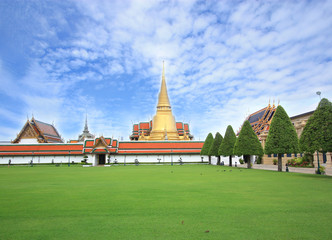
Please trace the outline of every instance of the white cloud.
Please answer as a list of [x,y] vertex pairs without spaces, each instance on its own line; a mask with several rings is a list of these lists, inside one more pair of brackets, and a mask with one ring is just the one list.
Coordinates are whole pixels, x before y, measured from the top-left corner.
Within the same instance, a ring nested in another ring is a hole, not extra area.
[[[48,121],[52,119],[57,121],[68,137],[81,131],[84,113],[87,107],[91,119],[90,128],[97,132],[110,135],[129,136],[131,129],[130,120],[147,121],[142,117],[148,117],[155,114],[155,100],[160,84],[162,61],[166,60],[166,77],[176,119],[190,121],[192,132],[203,140],[208,132],[224,131],[229,123],[236,129],[241,125],[248,110],[255,111],[266,106],[270,98],[280,99],[286,110],[292,115],[310,110],[318,103],[314,91],[321,90],[326,97],[331,98],[331,59],[332,7],[330,1],[315,2],[280,2],[250,1],[234,3],[230,1],[204,2],[187,1],[175,2],[151,1],[78,1],[68,3],[75,13],[74,17],[56,4],[57,13],[52,17],[46,15],[42,12],[34,13],[41,21],[39,25],[43,31],[33,31],[36,38],[31,49],[34,55],[24,76],[17,79],[8,76],[1,80],[3,87],[0,91],[12,98],[18,98],[16,92],[22,93],[20,98],[25,104],[25,110],[36,112]],[[0,63],[0,73],[5,77],[8,72]],[[20,91],[19,84],[24,85],[29,91]],[[66,38],[62,41],[62,36],[68,34]]]

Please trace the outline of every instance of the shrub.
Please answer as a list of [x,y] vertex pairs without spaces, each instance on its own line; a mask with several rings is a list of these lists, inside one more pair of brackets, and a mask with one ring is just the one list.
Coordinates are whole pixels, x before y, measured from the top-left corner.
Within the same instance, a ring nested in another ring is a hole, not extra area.
[[244,162],[242,158],[239,159],[240,164],[244,164]]
[[258,156],[256,160],[256,164],[261,164],[262,162],[262,156]]
[[273,159],[273,165],[277,165],[277,159]]
[[84,155],[83,160],[81,160],[82,165],[83,164],[87,164],[88,156],[86,155]]
[[302,164],[303,160],[302,158],[296,158],[294,159],[296,164],[298,165]]
[[139,160],[137,159],[135,159],[135,165],[138,166],[139,164]]
[[[325,175],[325,167],[324,166],[320,166],[320,168],[319,169],[321,174],[324,175]],[[317,175],[318,173],[317,169],[316,171],[315,171]]]
[[296,158],[288,160],[288,162],[287,162],[289,166],[296,167],[307,167],[311,166],[310,162],[306,161],[305,158],[298,157],[300,158]]
[[307,162],[311,165],[313,165],[313,155],[309,153],[305,153],[303,157],[303,161]]

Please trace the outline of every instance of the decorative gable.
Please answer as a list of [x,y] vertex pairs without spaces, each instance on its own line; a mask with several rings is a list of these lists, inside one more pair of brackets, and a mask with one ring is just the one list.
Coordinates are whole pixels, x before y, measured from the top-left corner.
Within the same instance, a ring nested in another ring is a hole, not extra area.
[[25,141],[23,142],[27,143],[26,139],[31,139],[32,141],[28,143],[64,143],[63,142],[61,138],[54,126],[49,124],[38,121],[33,118],[32,117],[32,121],[28,120],[27,121],[20,132],[17,136],[15,140],[12,141],[12,143],[21,143],[23,138]]
[[38,139],[39,135],[36,131],[36,130],[31,124],[29,120],[27,120],[27,121],[20,132],[15,139],[15,140],[12,141],[12,143],[20,143],[22,139],[36,139],[36,142],[41,142],[39,138]]
[[20,137],[23,138],[36,138],[37,136],[36,132],[35,131],[32,126],[31,126],[28,124],[27,124],[22,133]]

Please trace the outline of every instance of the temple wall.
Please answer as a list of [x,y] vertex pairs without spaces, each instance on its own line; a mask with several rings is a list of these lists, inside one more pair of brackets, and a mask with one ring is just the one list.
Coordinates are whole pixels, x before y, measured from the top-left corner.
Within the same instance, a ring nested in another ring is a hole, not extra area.
[[[225,166],[229,166],[229,158],[228,156],[226,157],[221,156],[220,158],[220,162],[224,162],[224,164]],[[238,157],[239,156],[233,156],[232,159],[232,165],[235,166],[235,161],[238,165],[240,164],[239,160],[240,158],[243,159],[243,157],[242,156]],[[217,163],[217,157],[211,157],[211,163],[212,165],[216,165]],[[205,156],[207,160],[208,162],[208,158],[209,157]]]
[[[179,163],[179,159],[181,158],[183,163],[194,162],[202,162],[201,156],[198,154],[191,154],[179,155],[175,154],[169,155],[171,154],[165,155],[122,155],[118,154],[120,155],[111,155],[110,162],[110,163],[114,163],[115,158],[116,159],[118,163],[135,163],[135,159],[136,159],[141,163],[171,163],[173,160],[173,163]],[[203,161],[207,161],[207,158],[206,160]]]
[[[173,160],[173,163],[179,163],[180,157],[184,163],[195,162],[202,162],[201,157],[203,157],[203,161],[207,163],[208,159],[206,156],[201,156],[197,154],[175,155],[111,155],[110,160],[110,164],[114,163],[114,160],[117,159],[117,162],[122,164],[126,162],[127,163],[135,163],[135,158],[141,163],[171,163]],[[70,155],[69,159],[69,155],[45,156],[41,156],[36,155],[32,156],[0,156],[0,164],[8,164],[9,160],[11,160],[11,164],[29,164],[32,159],[34,164],[43,163],[52,163],[52,159],[54,163],[66,163],[74,161],[76,163],[80,163],[83,159],[83,155]],[[87,162],[97,166],[98,158],[98,154],[85,154],[89,157]],[[106,156],[106,164],[107,162],[107,154]]]
[[[273,155],[273,154],[269,157],[268,155],[264,155],[262,159],[262,164],[269,165],[273,165],[273,161],[274,159],[278,160],[278,157]],[[298,153],[295,157],[295,154],[290,154],[292,155],[287,156],[287,154],[284,154],[284,157],[282,157],[282,165],[284,166],[287,162],[289,160],[299,157],[301,157],[300,153],[299,155]]]
[[27,138],[22,138],[19,143],[22,144],[39,144],[36,138],[29,138],[31,139]]
[[[32,159],[34,164],[43,163],[52,163],[52,159],[54,163],[68,163],[68,161],[72,162],[73,161],[76,163],[80,163],[83,159],[83,155],[69,155],[58,155],[54,156],[54,155],[47,156],[43,155],[44,156],[33,155],[35,156],[1,156],[0,159],[0,164],[8,164],[9,160],[11,160],[11,164],[29,164]],[[92,156],[90,155],[87,162],[92,163]]]

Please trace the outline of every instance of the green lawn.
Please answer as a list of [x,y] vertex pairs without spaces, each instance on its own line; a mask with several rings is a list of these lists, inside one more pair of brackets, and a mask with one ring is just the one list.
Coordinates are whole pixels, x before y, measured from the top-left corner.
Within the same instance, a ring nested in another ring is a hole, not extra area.
[[62,167],[46,166],[26,167],[28,166],[0,167],[0,239],[207,239],[332,239],[332,177],[290,173],[282,173],[270,171],[241,169],[227,167],[203,165],[161,166],[122,166],[83,168],[63,165]]

